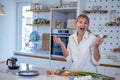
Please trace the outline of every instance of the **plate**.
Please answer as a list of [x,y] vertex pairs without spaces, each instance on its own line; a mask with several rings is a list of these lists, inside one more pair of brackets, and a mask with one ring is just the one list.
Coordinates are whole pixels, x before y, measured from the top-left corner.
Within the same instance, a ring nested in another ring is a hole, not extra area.
[[38,32],[37,31],[33,31],[30,35],[31,42],[32,41],[38,41],[40,38],[40,36]]
[[31,70],[28,70],[24,71],[20,71],[19,70],[18,75],[23,76],[29,77],[34,76],[40,75],[39,74],[39,72],[37,71]]

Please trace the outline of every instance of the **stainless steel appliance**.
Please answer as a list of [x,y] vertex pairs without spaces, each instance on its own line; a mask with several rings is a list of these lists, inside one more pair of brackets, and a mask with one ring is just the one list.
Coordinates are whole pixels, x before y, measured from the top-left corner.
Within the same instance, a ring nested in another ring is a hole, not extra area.
[[62,49],[61,49],[60,45],[55,42],[54,43],[53,36],[55,33],[64,43],[67,48],[68,40],[69,36],[73,33],[73,30],[69,30],[63,29],[64,30],[60,29],[62,30],[54,29],[53,31],[52,29],[51,40],[51,55],[54,57],[61,57],[59,56],[63,57]]

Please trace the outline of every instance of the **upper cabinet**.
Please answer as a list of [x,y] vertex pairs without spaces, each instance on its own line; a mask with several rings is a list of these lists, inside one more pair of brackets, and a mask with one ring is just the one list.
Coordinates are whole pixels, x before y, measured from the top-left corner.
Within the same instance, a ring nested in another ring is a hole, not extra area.
[[75,8],[52,8],[51,11],[51,28],[54,29],[75,29],[75,22],[77,9]]

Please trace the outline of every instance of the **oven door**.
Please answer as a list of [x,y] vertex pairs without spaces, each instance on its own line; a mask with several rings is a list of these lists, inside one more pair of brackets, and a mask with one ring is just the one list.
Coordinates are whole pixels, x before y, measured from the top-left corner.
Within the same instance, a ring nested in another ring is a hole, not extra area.
[[[63,56],[63,53],[60,45],[55,42],[54,43],[53,36],[52,34],[51,36],[51,55],[54,56]],[[69,36],[65,34],[56,34],[63,42],[67,48],[68,41],[68,38]]]

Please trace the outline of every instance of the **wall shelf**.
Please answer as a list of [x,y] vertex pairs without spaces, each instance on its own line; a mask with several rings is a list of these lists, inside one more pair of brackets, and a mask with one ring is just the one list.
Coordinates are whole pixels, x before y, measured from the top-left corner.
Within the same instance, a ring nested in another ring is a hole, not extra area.
[[46,8],[46,9],[34,10],[25,10],[28,12],[50,12],[50,9]]
[[84,13],[91,13],[96,12],[103,13],[107,13],[109,11],[107,10],[83,10]]
[[109,23],[104,24],[107,26],[120,26],[120,23],[113,22],[109,22]]
[[114,48],[113,51],[116,52],[120,52],[120,48]]
[[41,27],[46,26],[50,26],[50,24],[25,24],[28,26],[37,26]]

